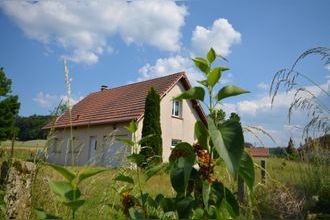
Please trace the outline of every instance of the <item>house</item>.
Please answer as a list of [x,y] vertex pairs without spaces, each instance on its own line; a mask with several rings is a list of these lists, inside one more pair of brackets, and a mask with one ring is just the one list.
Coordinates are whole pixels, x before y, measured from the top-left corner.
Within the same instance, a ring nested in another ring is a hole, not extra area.
[[[132,134],[128,132],[125,127],[133,120],[137,122],[138,129],[137,132],[138,140],[141,136],[145,103],[145,99],[150,88],[154,87],[160,95],[161,99],[161,123],[163,146],[163,161],[167,161],[173,146],[182,141],[193,143],[196,139],[194,132],[194,125],[197,119],[206,123],[205,115],[198,101],[194,100],[187,100],[177,101],[172,98],[191,88],[191,86],[185,73],[181,72],[175,74],[122,86],[114,88],[109,88],[102,86],[101,90],[90,94],[72,107],[71,116],[71,122],[69,110],[57,118],[56,123],[45,125],[47,129],[53,128],[54,134],[51,139],[51,143],[48,149],[48,162],[64,165],[69,164],[82,165],[93,164],[99,166],[110,166],[115,167],[124,165],[127,162],[126,157],[130,154],[132,149],[128,146],[116,140],[116,137],[125,138],[132,138]],[[74,143],[72,148],[70,142]]]
[[264,147],[259,147],[255,148],[254,147],[250,148],[247,148],[248,151],[253,158],[257,158],[263,160],[268,158],[269,156],[269,149]]

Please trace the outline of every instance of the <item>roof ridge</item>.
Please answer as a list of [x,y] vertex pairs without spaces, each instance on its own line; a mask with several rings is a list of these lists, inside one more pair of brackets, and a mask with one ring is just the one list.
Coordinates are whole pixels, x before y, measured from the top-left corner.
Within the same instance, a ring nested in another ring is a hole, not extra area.
[[[186,72],[183,71],[179,72],[172,74],[167,75],[159,77],[146,80],[138,82],[131,83],[123,85],[118,86],[113,88],[109,88],[105,90],[104,91],[107,91],[120,88],[134,85],[143,83],[151,81],[160,79],[176,75],[184,75],[185,73]],[[103,91],[101,91],[96,91],[94,92],[91,93],[98,93]]]

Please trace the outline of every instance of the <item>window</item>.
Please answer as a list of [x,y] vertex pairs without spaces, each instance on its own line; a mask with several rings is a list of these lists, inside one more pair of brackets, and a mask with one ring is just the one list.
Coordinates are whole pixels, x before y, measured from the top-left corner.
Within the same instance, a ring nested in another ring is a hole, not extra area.
[[174,148],[177,144],[182,142],[182,140],[176,139],[172,139],[171,144],[171,148]]
[[182,117],[182,102],[177,100],[173,100],[172,107],[172,116],[178,117]]

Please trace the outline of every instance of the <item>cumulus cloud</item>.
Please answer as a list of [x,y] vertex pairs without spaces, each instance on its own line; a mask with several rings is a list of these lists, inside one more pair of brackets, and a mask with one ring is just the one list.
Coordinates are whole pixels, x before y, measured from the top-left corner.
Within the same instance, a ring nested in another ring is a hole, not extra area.
[[180,40],[181,36],[180,29],[184,24],[184,19],[187,14],[186,6],[178,5],[173,1],[158,0],[154,1],[133,1],[99,0],[86,2],[74,1],[41,1],[37,2],[17,1],[1,1],[0,6],[10,18],[14,20],[27,36],[43,43],[46,45],[55,44],[63,48],[67,51],[72,51],[68,56],[72,61],[93,64],[97,62],[101,54],[111,48],[112,52],[112,46],[108,44],[107,39],[116,35],[120,36],[128,44],[133,43],[139,45],[145,44],[150,45],[165,51],[178,51],[180,48]]
[[56,107],[62,100],[62,103],[70,103],[70,105],[74,105],[75,104],[79,101],[83,99],[83,96],[78,97],[76,98],[72,98],[71,96],[70,101],[66,95],[54,95],[42,92],[39,92],[33,99],[33,101],[37,103],[40,107],[48,109]]
[[[165,58],[160,58],[156,60],[155,64],[148,63],[141,67],[138,71],[140,75],[136,81],[141,81],[159,77],[184,71],[187,74],[188,78],[193,85],[197,85],[197,80],[200,80],[204,78],[203,74],[195,68],[194,64],[191,58],[186,56],[176,55],[176,56]],[[229,71],[223,74],[221,79],[221,83],[224,84],[228,83],[232,81],[233,76]]]
[[206,28],[202,26],[197,26],[193,32],[191,42],[192,42],[192,46],[197,52],[201,54],[205,54],[207,50],[211,47],[213,47],[217,53],[227,57],[230,54],[231,50],[230,51],[231,46],[235,44],[240,43],[241,39],[241,34],[233,28],[233,26],[229,23],[227,19],[221,18],[214,21],[212,26],[210,28]]
[[40,92],[36,95],[37,96],[33,98],[33,102],[34,100],[40,107],[44,108],[48,108],[53,106],[55,101],[57,100],[57,96],[55,95],[51,95],[46,93]]
[[256,86],[260,89],[264,90],[268,90],[270,87],[271,86],[267,83],[263,82],[260,83]]

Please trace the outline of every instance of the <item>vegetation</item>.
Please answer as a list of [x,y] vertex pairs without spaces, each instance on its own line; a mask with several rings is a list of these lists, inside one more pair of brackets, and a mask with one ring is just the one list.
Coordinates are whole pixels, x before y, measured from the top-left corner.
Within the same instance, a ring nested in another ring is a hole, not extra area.
[[3,68],[1,66],[0,71],[0,140],[12,139],[17,132],[17,128],[15,126],[15,120],[18,114],[19,108],[20,108],[20,104],[18,101],[18,96],[12,95],[11,92],[11,87],[12,81],[6,77],[5,73]]
[[146,98],[145,104],[145,108],[143,124],[142,133],[142,137],[147,137],[151,135],[153,136],[144,140],[141,144],[141,149],[140,154],[144,156],[144,161],[139,166],[145,167],[153,163],[158,164],[162,161],[162,139],[161,134],[162,134],[160,122],[160,97],[156,90],[152,87],[151,87]]
[[18,133],[17,137],[20,141],[24,141],[40,139],[46,139],[48,134],[48,130],[42,130],[42,127],[46,125],[52,118],[52,116],[32,115],[31,116],[25,117],[19,116],[17,117],[15,125],[18,129]]

